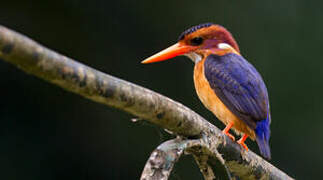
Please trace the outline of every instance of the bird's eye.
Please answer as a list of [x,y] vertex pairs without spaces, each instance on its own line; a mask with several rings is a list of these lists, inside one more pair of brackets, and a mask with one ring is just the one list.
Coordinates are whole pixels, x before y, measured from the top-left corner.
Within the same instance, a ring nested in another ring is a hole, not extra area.
[[202,44],[203,42],[203,38],[201,37],[196,37],[192,39],[190,40],[192,41],[190,41],[193,46],[197,46]]

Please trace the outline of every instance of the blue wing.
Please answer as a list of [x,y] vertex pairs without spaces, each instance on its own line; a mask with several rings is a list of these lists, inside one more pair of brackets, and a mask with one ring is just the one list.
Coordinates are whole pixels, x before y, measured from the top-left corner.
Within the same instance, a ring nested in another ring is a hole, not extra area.
[[260,75],[252,65],[241,56],[233,53],[230,53],[222,56],[210,55],[206,58],[204,66],[204,73],[211,87],[220,99],[227,107],[227,108],[243,121],[252,129],[256,129],[257,123],[269,117],[269,106],[267,89]]

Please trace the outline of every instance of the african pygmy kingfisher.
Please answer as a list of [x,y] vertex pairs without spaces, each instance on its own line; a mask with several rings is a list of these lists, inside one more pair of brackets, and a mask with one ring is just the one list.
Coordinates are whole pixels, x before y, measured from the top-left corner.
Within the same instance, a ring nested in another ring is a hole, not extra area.
[[214,113],[216,117],[226,125],[223,133],[233,140],[235,140],[234,136],[229,133],[229,129],[233,129],[238,134],[243,134],[240,140],[236,141],[247,150],[248,149],[244,142],[249,137],[257,142],[261,153],[266,158],[270,160],[271,156],[269,144],[271,119],[267,89],[261,76],[255,68],[245,59],[241,56],[239,48],[231,33],[221,26],[213,23],[205,23],[193,27],[185,31],[180,35],[177,43],[162,51],[146,59],[142,63],[151,63],[166,60],[180,55],[184,55],[188,57],[195,63],[194,72],[194,80],[195,88],[199,98],[207,109]]

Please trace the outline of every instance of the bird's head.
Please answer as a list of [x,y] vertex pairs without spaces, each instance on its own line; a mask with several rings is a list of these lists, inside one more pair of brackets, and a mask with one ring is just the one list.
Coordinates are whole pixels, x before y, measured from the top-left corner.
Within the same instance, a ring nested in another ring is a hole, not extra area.
[[204,23],[206,24],[201,24],[190,28],[185,31],[180,35],[177,43],[158,53],[142,61],[143,64],[163,61],[181,55],[185,55],[192,59],[194,62],[198,62],[200,60],[204,57],[211,53],[218,54],[223,54],[229,51],[233,51],[234,52],[239,53],[239,48],[236,42],[229,31],[228,31],[222,26],[211,23]]

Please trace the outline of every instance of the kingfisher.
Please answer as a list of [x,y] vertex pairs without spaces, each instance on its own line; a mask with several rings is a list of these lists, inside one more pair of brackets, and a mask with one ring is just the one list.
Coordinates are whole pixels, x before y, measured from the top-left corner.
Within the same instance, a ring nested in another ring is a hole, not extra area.
[[222,132],[235,142],[235,137],[228,130],[233,129],[236,134],[242,136],[237,142],[247,151],[249,150],[244,141],[249,137],[257,142],[261,155],[267,159],[271,159],[271,154],[269,144],[271,119],[268,94],[266,86],[261,76],[254,66],[247,61],[241,54],[237,43],[230,32],[222,26],[214,23],[205,23],[190,28],[184,31],[179,37],[177,43],[142,61],[143,65],[144,64],[162,61],[178,56],[183,55],[188,57],[195,63],[194,70],[194,83],[197,95],[206,108],[212,112],[216,117],[226,125]]

